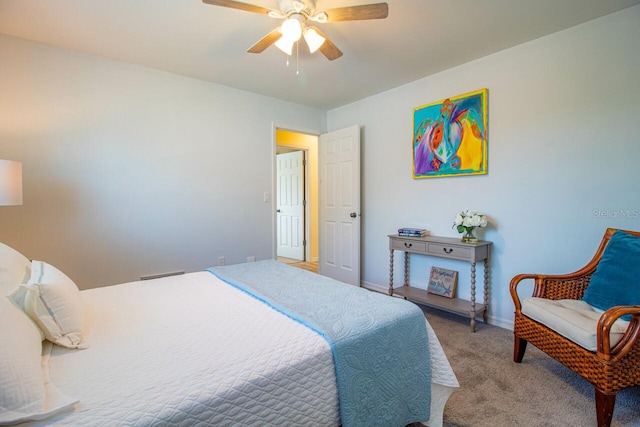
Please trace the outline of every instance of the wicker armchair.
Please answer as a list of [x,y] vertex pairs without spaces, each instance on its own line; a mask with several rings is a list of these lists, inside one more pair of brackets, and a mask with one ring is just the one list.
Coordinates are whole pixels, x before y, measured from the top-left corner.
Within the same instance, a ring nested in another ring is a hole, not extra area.
[[[594,386],[597,421],[599,427],[608,427],[611,423],[617,392],[625,388],[640,385],[640,306],[620,306],[611,308],[603,313],[597,322],[596,339],[597,352],[589,351],[522,313],[522,304],[517,293],[517,287],[524,279],[534,279],[533,296],[552,300],[569,299],[581,299],[611,237],[616,230],[609,228],[606,232],[594,256],[588,264],[576,272],[564,275],[549,275],[523,274],[515,276],[510,282],[510,293],[515,305],[514,334],[514,360],[517,364],[522,361],[528,341],[587,380]],[[619,317],[632,315],[629,325],[620,342],[612,348],[610,344],[610,331],[613,324]],[[630,234],[640,237],[640,232],[623,230]],[[637,285],[640,292],[640,277]]]

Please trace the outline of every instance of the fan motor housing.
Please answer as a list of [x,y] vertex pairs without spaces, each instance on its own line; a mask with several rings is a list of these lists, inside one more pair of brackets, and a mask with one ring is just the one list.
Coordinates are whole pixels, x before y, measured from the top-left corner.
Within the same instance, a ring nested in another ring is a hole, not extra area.
[[[294,13],[300,13],[308,17],[315,9],[315,0],[278,0],[279,8],[284,15],[288,15]],[[294,4],[295,3],[300,3],[304,5],[303,9],[298,10]]]

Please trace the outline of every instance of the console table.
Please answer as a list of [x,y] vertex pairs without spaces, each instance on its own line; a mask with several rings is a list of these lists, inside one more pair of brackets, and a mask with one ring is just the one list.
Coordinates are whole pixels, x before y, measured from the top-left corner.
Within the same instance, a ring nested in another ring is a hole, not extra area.
[[[389,286],[389,296],[396,294],[410,300],[470,317],[470,325],[472,332],[475,332],[476,322],[476,316],[481,313],[485,324],[487,321],[487,311],[489,295],[489,260],[491,241],[479,241],[475,243],[462,243],[460,239],[432,236],[418,237],[400,236],[396,234],[389,236],[390,261]],[[471,276],[470,301],[457,298],[449,298],[429,293],[425,290],[410,286],[410,254],[416,254],[457,260],[469,262],[471,267]],[[404,283],[402,287],[393,289],[394,251],[399,250],[404,251]],[[479,260],[484,262],[484,295],[482,304],[476,302],[476,264]]]

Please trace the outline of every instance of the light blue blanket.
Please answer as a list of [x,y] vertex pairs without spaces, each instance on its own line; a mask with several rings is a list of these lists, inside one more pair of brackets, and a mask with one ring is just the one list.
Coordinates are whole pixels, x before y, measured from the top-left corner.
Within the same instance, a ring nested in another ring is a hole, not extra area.
[[333,352],[338,388],[342,427],[404,426],[410,423],[429,420],[430,414],[430,361],[425,320],[422,311],[412,303],[341,283],[332,279],[286,265],[273,260],[210,268],[209,271],[227,283],[251,295],[313,330],[327,340]]

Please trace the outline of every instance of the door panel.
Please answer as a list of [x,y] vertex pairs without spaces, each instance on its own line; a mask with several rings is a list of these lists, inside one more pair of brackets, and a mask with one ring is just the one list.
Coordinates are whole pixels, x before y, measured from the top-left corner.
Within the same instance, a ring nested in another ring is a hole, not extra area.
[[343,223],[341,226],[341,241],[342,245],[341,252],[342,256],[341,261],[342,265],[340,266],[344,269],[354,269],[355,267],[353,264],[353,253],[350,249],[354,246],[353,238],[354,232],[353,228],[354,228],[353,224],[349,224]]
[[319,139],[320,209],[320,248],[319,273],[353,285],[360,286],[360,133],[359,125],[322,135]]

